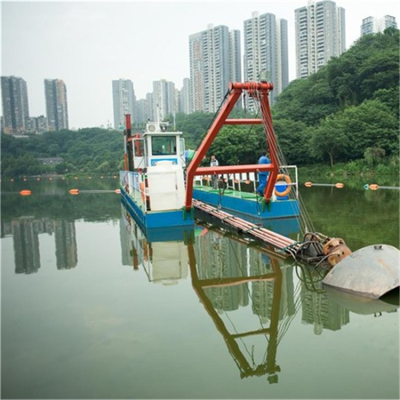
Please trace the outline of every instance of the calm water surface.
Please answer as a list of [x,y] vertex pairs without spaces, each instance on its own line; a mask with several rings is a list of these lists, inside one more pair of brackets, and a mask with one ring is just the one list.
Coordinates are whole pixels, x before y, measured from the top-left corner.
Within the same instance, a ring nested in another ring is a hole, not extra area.
[[[354,298],[325,291],[320,284],[321,277],[314,271],[303,269],[252,243],[247,243],[213,229],[199,226],[180,240],[174,240],[172,233],[147,240],[120,205],[119,198],[112,190],[117,188],[117,180],[2,183],[2,215],[1,228],[2,262],[1,313],[1,366],[2,398],[53,399],[138,399],[399,399],[399,309],[382,302],[355,302]],[[399,247],[399,192],[387,190],[366,191],[362,189],[319,187],[300,190],[316,231],[343,238],[353,251],[369,244],[384,243]],[[297,237],[296,224],[288,224],[277,229],[293,237]],[[88,191],[76,196],[69,195],[68,190],[75,187]],[[20,197],[18,191],[28,187],[34,194],[29,197]]]

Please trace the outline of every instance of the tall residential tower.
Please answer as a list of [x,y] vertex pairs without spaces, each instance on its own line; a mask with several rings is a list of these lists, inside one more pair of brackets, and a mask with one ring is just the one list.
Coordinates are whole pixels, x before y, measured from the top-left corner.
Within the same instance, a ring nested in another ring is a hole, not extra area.
[[217,111],[225,96],[230,81],[241,80],[240,73],[240,31],[235,31],[229,32],[228,26],[220,26],[214,27],[210,25],[207,30],[189,36],[190,65],[191,109],[192,112],[196,111],[213,112]]
[[67,95],[67,91],[66,86],[63,80],[57,79],[44,79],[46,109],[48,126],[49,131],[57,131],[69,128],[68,115]]
[[5,134],[21,134],[25,133],[26,120],[29,116],[28,96],[27,91],[27,85],[25,80],[21,78],[13,76],[6,77],[4,75],[1,79],[2,105],[3,109],[3,129]]
[[[277,19],[274,14],[267,13],[260,16],[258,12],[254,12],[251,18],[244,21],[244,81],[255,81],[266,80],[273,83],[274,89],[271,93],[270,101],[272,105],[276,98],[288,84],[289,80],[288,59],[288,32],[287,21],[283,19]],[[254,101],[250,98],[246,98],[246,108],[253,110],[254,106]]]
[[125,123],[125,115],[130,114],[133,122],[136,121],[135,108],[135,97],[133,85],[132,80],[121,79],[117,80],[113,80],[112,83],[113,103],[114,119],[114,129],[124,129]]
[[333,57],[340,56],[345,50],[345,10],[340,7],[336,7],[336,3],[330,0],[323,0],[318,2],[310,1],[307,7],[303,7],[295,10],[296,57],[296,66],[297,78],[304,78],[316,72],[328,62]]
[[179,93],[178,112],[186,114],[190,114],[190,79],[188,78],[184,78],[183,81],[183,86]]
[[176,104],[175,85],[173,82],[169,82],[163,79],[159,81],[153,81],[153,91],[152,95],[153,101],[153,110],[152,114],[153,118],[152,120],[157,122],[165,120],[169,115],[175,116],[176,112]]
[[387,15],[381,18],[376,18],[371,16],[363,19],[361,27],[361,36],[368,34],[382,32],[387,28],[392,27],[397,28],[396,18],[393,16]]

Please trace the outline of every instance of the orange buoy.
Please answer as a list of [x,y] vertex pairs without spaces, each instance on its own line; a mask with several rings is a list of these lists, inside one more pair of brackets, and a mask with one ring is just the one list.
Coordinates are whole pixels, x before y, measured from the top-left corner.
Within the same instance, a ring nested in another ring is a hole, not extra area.
[[35,180],[40,181],[40,178],[39,177]]
[[21,190],[20,193],[20,195],[24,196],[28,196],[32,194],[31,190]]
[[78,195],[79,193],[79,189],[71,189],[70,191],[69,189],[69,193],[72,195]]
[[379,188],[380,187],[376,184],[373,184],[369,185],[369,188],[372,190],[378,190]]
[[312,182],[307,182],[303,185],[305,185],[305,187],[312,187]]
[[121,192],[121,190],[120,189],[116,189],[114,192],[117,194],[120,194]]
[[343,188],[344,186],[344,184],[342,183],[336,183],[335,186],[337,188]]

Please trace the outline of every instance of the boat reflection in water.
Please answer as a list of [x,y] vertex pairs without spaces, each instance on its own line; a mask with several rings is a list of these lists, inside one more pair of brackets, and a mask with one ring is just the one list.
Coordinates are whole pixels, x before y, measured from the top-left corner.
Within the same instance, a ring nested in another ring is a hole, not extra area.
[[[181,241],[172,238],[168,231],[164,231],[163,242],[159,234],[155,235],[156,241],[148,240],[128,212],[122,207],[125,237],[122,241],[126,255],[124,264],[132,264],[134,269],[144,268],[150,282],[161,282],[165,284],[171,284],[188,277],[189,266],[192,285],[201,302],[213,321],[217,329],[223,336],[229,351],[239,368],[241,378],[268,374],[269,383],[277,382],[280,366],[275,362],[278,343],[295,313],[293,278],[293,269],[281,267],[282,256],[274,252],[235,236],[224,236],[221,230],[197,226],[193,231],[182,231]],[[246,312],[246,316],[242,315],[236,327],[234,319],[235,312]],[[282,323],[285,329],[279,334]]]
[[[281,369],[279,362],[278,347],[294,318],[301,312],[301,324],[313,326],[314,334],[321,335],[324,330],[336,331],[350,322],[350,311],[354,312],[354,308],[348,307],[349,301],[339,293],[336,297],[322,287],[323,272],[310,267],[296,265],[293,260],[261,244],[231,233],[215,225],[203,222],[192,230],[183,230],[172,235],[169,231],[150,233],[152,240],[145,236],[128,212],[122,207],[122,240],[125,265],[132,265],[134,269],[143,268],[150,282],[172,285],[190,276],[193,289],[224,340],[229,352],[239,369],[241,378],[256,376],[267,376],[268,383],[277,383]],[[394,312],[398,307],[381,302],[373,307],[374,312]],[[297,232],[286,232],[293,235]]]
[[194,229],[181,228],[177,228],[170,230],[164,230],[156,229],[148,231],[147,237],[123,205],[121,205],[122,214],[121,225],[121,240],[123,259],[123,264],[128,265],[132,265],[134,270],[138,270],[141,266],[147,275],[149,281],[166,285],[175,284],[180,280],[188,277],[188,254],[186,244],[193,239]]

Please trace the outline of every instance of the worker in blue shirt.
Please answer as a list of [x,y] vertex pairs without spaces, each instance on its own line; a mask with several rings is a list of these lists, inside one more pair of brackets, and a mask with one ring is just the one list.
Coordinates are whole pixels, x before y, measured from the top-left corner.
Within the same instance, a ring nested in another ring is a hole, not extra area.
[[[258,175],[259,179],[259,184],[255,192],[261,196],[264,196],[264,193],[267,181],[269,174],[269,172],[265,171],[260,171]],[[270,164],[271,162],[269,158],[267,157],[266,152],[263,152],[261,156],[258,161],[258,164]]]

